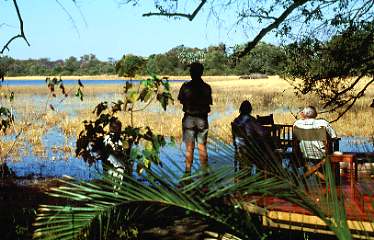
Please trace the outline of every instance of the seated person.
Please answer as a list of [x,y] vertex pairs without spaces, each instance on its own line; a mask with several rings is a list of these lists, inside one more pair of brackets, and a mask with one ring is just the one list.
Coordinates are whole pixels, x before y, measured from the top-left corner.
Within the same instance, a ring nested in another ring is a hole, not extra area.
[[[337,138],[336,132],[326,120],[322,119],[316,119],[317,115],[316,108],[312,106],[308,106],[303,109],[300,113],[301,119],[295,121],[294,126],[303,129],[314,129],[322,127],[326,128],[327,135],[332,139]],[[314,164],[318,162],[317,160],[323,159],[326,155],[326,151],[329,151],[325,147],[324,142],[316,140],[310,141],[305,141],[301,140],[299,143],[300,149],[304,159]],[[321,174],[317,172],[320,177],[323,178]],[[311,168],[310,167],[308,162],[307,168]]]
[[[267,132],[257,123],[255,117],[251,116],[252,108],[251,104],[247,99],[241,103],[239,110],[240,114],[232,123],[233,133],[233,140],[236,147],[236,154],[235,158],[239,161],[239,170],[250,166],[250,164],[257,163],[261,156],[261,151],[263,148],[261,141],[257,140],[264,138]],[[255,171],[255,167],[252,172],[253,174]]]

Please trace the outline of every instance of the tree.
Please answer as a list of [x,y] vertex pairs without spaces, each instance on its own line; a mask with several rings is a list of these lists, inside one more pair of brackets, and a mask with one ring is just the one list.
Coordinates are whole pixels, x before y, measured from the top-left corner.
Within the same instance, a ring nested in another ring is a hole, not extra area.
[[[261,42],[252,50],[249,54],[242,57],[241,61],[237,63],[235,69],[238,74],[244,74],[259,73],[273,75],[282,73],[286,60],[286,56],[283,49],[279,47],[269,44]],[[237,47],[234,51],[233,55],[235,56],[237,51],[241,51],[244,45]]]
[[116,65],[116,72],[117,72],[119,76],[133,77],[137,74],[141,74],[144,66],[145,64],[145,60],[141,57],[130,54],[126,55],[123,55],[122,59],[117,62]]
[[6,56],[2,57],[0,57],[0,79],[3,80],[5,75],[6,75],[9,70],[11,67],[11,66],[14,62],[15,61],[11,58]]
[[[162,1],[154,0],[154,10],[142,15],[146,17],[159,16],[178,18],[186,18],[192,21],[199,12],[210,3],[211,16],[218,16],[233,9],[238,13],[234,23],[244,28],[253,30],[253,26],[259,26],[259,30],[255,29],[257,34],[245,44],[241,51],[236,52],[235,58],[239,61],[251,52],[260,41],[267,35],[272,33],[285,41],[303,45],[310,40],[316,40],[322,43],[331,40],[335,36],[340,36],[341,41],[335,42],[336,49],[349,49],[351,33],[357,38],[361,38],[361,43],[365,42],[366,37],[355,33],[373,24],[374,18],[374,2],[370,0],[361,0],[357,1],[351,0],[277,0],[257,1],[225,0],[201,0],[190,10],[181,8],[186,4],[181,4],[182,0],[168,0]],[[328,111],[334,111],[342,107],[347,107],[341,111],[338,118],[348,110],[351,105],[346,103],[354,103],[365,91],[372,81],[367,84],[356,94],[352,94],[342,102],[340,97],[355,89],[363,79],[362,75],[364,71],[356,78],[350,80],[344,78],[344,74],[336,76],[339,82],[344,79],[344,84],[338,84],[329,77],[325,78],[331,70],[323,67],[326,72],[311,79],[302,79],[305,85],[301,88],[297,88],[302,94],[313,93],[320,97]],[[339,56],[342,61],[335,61],[337,69],[341,68],[353,73],[357,67],[344,61],[350,58],[350,51],[343,51]],[[372,68],[372,59],[370,57],[358,62],[364,69]],[[317,91],[313,85],[319,85],[332,93],[327,99],[322,91]],[[128,0],[124,3],[141,4],[142,0]],[[368,45],[372,45],[372,35],[368,34],[369,40]],[[367,70],[367,75],[373,80],[374,76]],[[297,76],[291,76],[291,80]],[[257,20],[257,24],[252,23]]]
[[[309,37],[305,38],[301,41],[290,45],[286,48],[288,53],[288,61],[287,68],[285,72],[288,78],[295,82],[297,77],[302,79],[302,84],[295,84],[295,88],[304,94],[311,93],[316,93],[323,100],[326,111],[334,112],[339,109],[339,114],[335,120],[337,120],[346,112],[351,108],[358,98],[364,95],[365,91],[374,81],[374,22],[360,26],[353,26],[349,28],[344,32],[335,36],[327,42],[323,42],[317,39]],[[363,78],[369,76],[369,81]]]
[[206,74],[209,75],[225,75],[227,72],[227,68],[226,70],[228,59],[226,51],[226,46],[223,44],[221,44],[217,46],[212,46],[208,48],[205,57],[204,65],[206,70]]
[[65,60],[64,65],[64,72],[65,70],[68,74],[73,75],[78,69],[79,71],[80,65],[80,64],[77,59],[78,58],[76,58],[72,56],[70,57],[69,58]]

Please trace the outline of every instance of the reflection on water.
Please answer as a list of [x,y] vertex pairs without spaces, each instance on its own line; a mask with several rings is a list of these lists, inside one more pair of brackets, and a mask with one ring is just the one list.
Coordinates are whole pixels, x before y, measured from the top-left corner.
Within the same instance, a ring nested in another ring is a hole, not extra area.
[[[79,179],[83,179],[87,180],[97,178],[102,171],[101,161],[92,166],[90,166],[81,159],[71,156],[67,157],[66,153],[53,151],[50,149],[44,157],[37,156],[32,154],[24,157],[22,161],[18,162],[14,162],[8,161],[8,165],[17,176],[22,177],[60,177],[64,175],[68,175]],[[184,170],[184,145],[183,145],[166,146],[162,151],[160,156],[163,162],[163,166],[169,168],[179,176]],[[342,137],[340,144],[340,151],[345,152],[374,152],[373,144],[372,140],[364,137]],[[208,150],[210,166],[214,168],[224,165],[233,165],[233,160],[234,152],[232,146],[226,146],[225,149],[217,148],[211,143]],[[43,138],[43,143],[47,146],[58,146],[65,142],[64,135],[55,128],[51,128]],[[193,169],[199,169],[198,153],[196,149]],[[74,139],[69,139],[70,148],[74,149]]]
[[[10,80],[6,81],[4,85],[11,86],[41,86],[46,84],[45,79],[41,79],[37,80]],[[111,85],[115,84],[122,85],[128,80],[119,79],[105,80],[104,79],[100,80],[93,80],[87,79],[89,80],[81,80],[82,84],[85,85],[102,85],[104,84]],[[62,76],[63,83],[66,85],[73,85],[78,84],[78,80],[64,80]],[[187,80],[169,80],[169,82],[184,82]],[[131,80],[132,83],[140,83],[141,80]]]
[[[80,179],[91,179],[97,177],[102,171],[101,161],[91,167],[81,159],[74,157],[71,153],[67,153],[61,150],[65,145],[71,149],[75,150],[75,139],[71,138],[67,139],[57,128],[50,128],[42,138],[43,145],[49,147],[44,154],[33,154],[29,145],[29,149],[18,149],[22,153],[31,153],[23,157],[21,161],[17,162],[7,161],[8,166],[14,171],[17,176],[24,177],[60,177],[64,175],[68,175]],[[162,160],[164,167],[168,167],[178,173],[184,172],[184,145],[181,146],[168,146],[163,149],[160,156]],[[88,101],[82,102],[74,98],[64,100],[64,104],[58,104],[62,99],[55,98],[49,100],[48,104],[51,103],[55,108],[57,112],[64,112],[71,116],[84,109],[92,109],[98,103],[94,101]],[[361,137],[342,137],[340,144],[340,152],[374,152],[372,139]],[[213,145],[209,145],[208,153],[210,166],[214,167],[225,165],[233,165],[233,157],[234,153],[231,146],[224,150],[219,148],[215,150]],[[45,108],[45,96],[39,95],[31,95],[25,100],[25,104],[36,103],[43,103],[38,106],[31,105],[33,108],[38,107]],[[11,80],[5,84],[14,86],[19,85],[45,85],[45,80],[33,80],[23,81]],[[83,84],[123,84],[124,80],[82,80]],[[103,101],[111,102],[120,98],[118,95],[111,93],[105,93],[94,96]],[[230,115],[237,111],[232,104],[228,104],[223,112],[224,115]],[[212,113],[209,117],[209,121],[213,121],[218,119],[222,116],[222,112],[217,112]],[[196,149],[195,154],[194,168],[199,169],[198,153]],[[160,105],[150,107],[149,112],[160,112]],[[77,84],[77,80],[64,80],[64,84]],[[168,110],[173,113],[181,110],[175,107],[171,106]],[[274,110],[279,112],[290,111],[290,108],[282,108]],[[1,139],[6,141],[15,137],[13,136],[6,136]],[[174,82],[183,82],[183,80],[174,80]]]
[[[78,179],[82,179],[87,180],[97,178],[102,171],[102,166],[101,161],[91,166],[90,166],[81,159],[74,157],[71,153],[67,153],[57,149],[62,149],[61,145],[67,144],[73,150],[75,147],[75,140],[72,138],[68,139],[67,143],[65,137],[58,128],[51,128],[42,138],[43,145],[49,147],[45,154],[41,156],[34,154],[30,154],[22,157],[22,161],[14,162],[8,160],[7,163],[8,167],[19,177],[35,178],[44,177],[61,177],[64,175],[68,175]],[[184,144],[180,145],[169,145],[163,148],[160,154],[160,157],[165,168],[169,168],[178,175],[182,174],[184,170],[185,158],[184,152],[185,152]],[[233,150],[223,152],[216,148],[211,144],[208,149],[209,155],[209,165],[214,168],[224,165],[231,165],[233,157]],[[195,170],[199,169],[198,151],[196,150],[195,152],[193,168]],[[21,152],[33,152],[20,149]],[[233,149],[230,145],[228,149]]]
[[370,139],[366,137],[360,137],[356,136],[358,137],[342,137],[339,143],[339,147],[341,152],[359,152],[357,153],[366,152],[374,152],[374,146],[373,139]]

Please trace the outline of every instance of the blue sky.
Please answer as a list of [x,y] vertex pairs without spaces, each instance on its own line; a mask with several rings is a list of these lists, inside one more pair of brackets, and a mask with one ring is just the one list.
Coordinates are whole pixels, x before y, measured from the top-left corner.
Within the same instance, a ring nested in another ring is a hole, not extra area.
[[[142,13],[151,11],[153,0],[144,0],[150,5],[133,6],[127,5],[120,5],[114,0],[78,0],[79,10],[68,0],[59,0],[73,18],[72,22],[57,1],[47,0],[19,0],[19,6],[23,15],[25,31],[31,46],[27,46],[23,40],[16,40],[6,54],[17,59],[39,58],[46,57],[52,60],[59,59],[64,59],[70,56],[80,57],[84,54],[92,53],[102,60],[112,57],[118,59],[124,54],[130,53],[142,56],[147,56],[154,53],[162,53],[174,47],[182,44],[188,47],[206,47],[210,45],[216,45],[222,42],[230,46],[239,43],[244,43],[249,39],[240,28],[235,30],[229,25],[236,19],[226,19],[230,24],[220,23],[213,19],[208,20],[208,12],[207,8],[191,22],[186,19],[177,20],[160,17],[141,17]],[[11,1],[0,1],[1,16],[0,21],[3,24],[0,29],[0,39],[2,44],[18,31],[16,15]],[[234,16],[233,12],[227,16]]]

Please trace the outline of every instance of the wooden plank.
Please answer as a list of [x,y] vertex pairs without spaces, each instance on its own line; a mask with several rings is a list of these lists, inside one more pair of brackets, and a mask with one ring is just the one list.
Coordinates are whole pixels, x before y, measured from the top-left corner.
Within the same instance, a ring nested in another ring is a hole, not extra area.
[[[333,234],[332,230],[327,230],[327,227],[326,223],[316,216],[308,215],[297,213],[286,212],[278,211],[268,211],[266,215],[263,216],[263,224],[266,226],[278,227],[282,228],[286,227],[295,230],[309,229],[307,230],[324,234],[329,232],[329,234]],[[347,224],[350,230],[363,232],[372,234],[373,236],[374,230],[374,223],[367,221],[351,220],[347,220]]]

